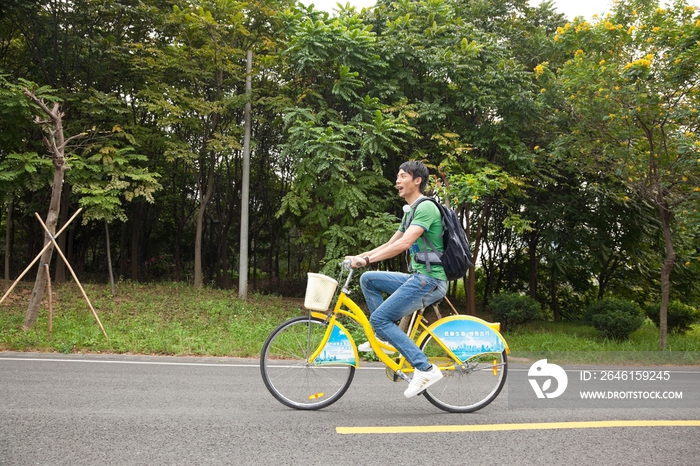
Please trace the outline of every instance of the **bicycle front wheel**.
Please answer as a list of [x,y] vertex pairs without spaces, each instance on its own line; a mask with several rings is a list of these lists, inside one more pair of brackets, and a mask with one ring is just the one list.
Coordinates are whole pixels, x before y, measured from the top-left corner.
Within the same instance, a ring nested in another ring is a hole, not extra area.
[[465,413],[476,411],[486,406],[496,398],[505,384],[507,373],[507,358],[506,351],[479,354],[468,359],[461,364],[457,364],[430,335],[421,345],[430,362],[438,366],[444,374],[443,379],[426,390],[423,394],[433,405],[448,412]]
[[287,321],[278,326],[269,336],[263,346],[260,361],[260,367],[263,380],[270,393],[279,401],[289,407],[302,410],[313,410],[327,407],[342,397],[349,387],[354,376],[355,367],[348,365],[318,365],[308,362],[308,358],[317,350],[328,327],[324,320],[308,316],[301,316]]

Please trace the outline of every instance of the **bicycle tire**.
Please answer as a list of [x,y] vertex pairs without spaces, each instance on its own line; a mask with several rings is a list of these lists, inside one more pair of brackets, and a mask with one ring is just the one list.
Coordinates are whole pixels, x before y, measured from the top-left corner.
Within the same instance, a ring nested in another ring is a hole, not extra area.
[[300,316],[282,323],[269,335],[262,348],[260,362],[261,374],[266,387],[275,398],[286,406],[300,410],[316,410],[329,406],[342,397],[349,387],[354,377],[355,367],[350,365],[317,365],[307,363],[308,358],[318,347],[328,326],[324,320],[314,317]]
[[[428,336],[421,344],[421,348],[428,356],[429,361],[439,367],[443,372],[444,378],[423,392],[424,396],[435,406],[446,411],[456,413],[467,413],[476,411],[486,406],[496,398],[504,386],[507,375],[507,355],[505,350],[501,352],[485,353],[474,356],[463,362],[462,367],[456,366],[452,358],[433,340],[432,336]],[[494,360],[497,369],[494,375]]]

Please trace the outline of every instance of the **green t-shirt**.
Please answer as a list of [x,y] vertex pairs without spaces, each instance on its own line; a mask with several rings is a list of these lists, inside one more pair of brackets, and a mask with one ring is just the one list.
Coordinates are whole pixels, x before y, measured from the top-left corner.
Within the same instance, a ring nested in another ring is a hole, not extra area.
[[[414,225],[421,227],[424,231],[423,235],[441,252],[444,250],[442,236],[443,230],[441,213],[436,205],[431,201],[423,201],[414,208],[415,214],[410,225],[406,225],[410,212],[404,213],[399,231],[405,232],[409,226]],[[411,265],[413,271],[419,272],[441,280],[447,280],[443,267],[440,265],[431,265],[431,270],[429,273],[426,265],[416,262],[414,255],[420,251],[426,251],[427,247],[423,238],[419,237],[415,243],[410,247]]]

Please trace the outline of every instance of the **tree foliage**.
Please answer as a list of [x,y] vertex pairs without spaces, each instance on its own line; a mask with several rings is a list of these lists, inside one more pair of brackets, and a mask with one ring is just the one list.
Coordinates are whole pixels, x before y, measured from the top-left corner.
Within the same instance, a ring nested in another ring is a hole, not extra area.
[[[135,279],[173,279],[229,287],[237,272],[247,49],[253,51],[250,225],[250,274],[254,288],[267,292],[300,294],[306,271],[330,270],[343,255],[383,242],[396,230],[401,204],[392,187],[400,164],[407,159],[423,160],[431,169],[430,190],[460,213],[478,263],[461,288],[452,283],[450,292],[465,312],[479,313],[499,293],[527,295],[555,319],[581,319],[590,303],[609,297],[660,303],[661,347],[665,336],[664,309],[675,299],[697,308],[700,295],[700,225],[697,207],[700,194],[700,142],[699,135],[700,12],[680,0],[662,9],[654,1],[622,0],[605,16],[566,20],[549,1],[533,8],[524,0],[471,1],[459,0],[380,1],[362,12],[346,4],[331,14],[287,0],[256,2],[228,0],[56,1],[11,0],[0,5],[0,200],[7,240],[3,250],[15,273],[42,247],[42,233],[31,219],[34,211],[46,213],[52,168],[23,86],[60,102],[67,134],[87,134],[71,147],[61,213],[84,207],[83,226],[69,231],[67,252],[79,268],[99,279],[105,275],[103,220],[114,234],[117,274]],[[379,267],[399,268],[397,259]]]
[[[700,139],[697,116],[700,102],[697,84],[700,74],[697,64],[700,57],[700,33],[694,8],[677,1],[668,11],[645,1],[618,2],[615,11],[590,23],[581,18],[559,29],[555,38],[571,57],[558,71],[553,85],[568,96],[562,108],[573,116],[567,120],[570,133],[559,138],[557,151],[573,155],[587,174],[602,171],[612,172],[640,202],[655,206],[663,237],[664,259],[660,269],[661,301],[661,348],[665,347],[666,329],[666,315],[670,294],[670,277],[677,258],[676,243],[687,234],[696,235],[700,226],[695,221],[695,215],[687,215],[688,209],[694,210],[700,197],[700,168],[697,155]],[[542,70],[543,82],[550,77]]]

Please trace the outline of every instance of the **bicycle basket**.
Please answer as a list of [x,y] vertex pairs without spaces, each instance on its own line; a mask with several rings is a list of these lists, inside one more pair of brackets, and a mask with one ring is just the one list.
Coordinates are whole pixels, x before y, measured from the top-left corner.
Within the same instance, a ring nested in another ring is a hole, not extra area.
[[322,274],[308,273],[308,278],[304,306],[310,310],[324,311],[328,310],[338,284],[337,280]]

